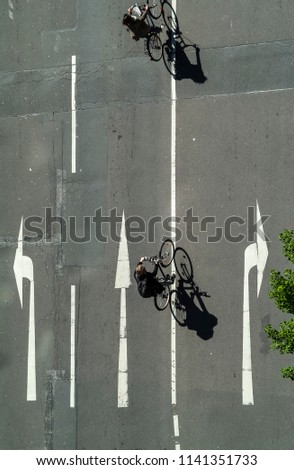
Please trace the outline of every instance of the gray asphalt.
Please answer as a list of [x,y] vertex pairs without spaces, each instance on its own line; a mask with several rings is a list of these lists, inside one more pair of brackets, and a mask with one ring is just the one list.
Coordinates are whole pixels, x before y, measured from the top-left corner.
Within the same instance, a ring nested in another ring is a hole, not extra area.
[[[82,219],[101,207],[104,215],[116,207],[119,214],[141,216],[146,222],[155,216],[170,216],[171,78],[162,61],[154,64],[143,52],[143,42],[132,42],[120,21],[129,4],[125,1],[63,0],[41,1],[2,3],[0,9],[2,48],[0,71],[1,198],[0,203],[1,347],[0,449],[174,449],[173,408],[171,404],[171,313],[156,311],[152,301],[139,298],[133,281],[127,293],[129,408],[117,408],[120,290],[114,288],[118,253],[118,241],[98,242],[92,225],[90,243],[61,242],[57,223],[50,240],[24,244],[24,252],[33,262],[35,279],[37,402],[26,402],[29,282],[24,280],[24,305],[21,309],[13,268],[21,217],[44,216],[45,207],[51,207],[54,215],[77,218],[77,235],[82,236]],[[260,295],[256,296],[256,270],[250,274],[250,300],[254,406],[242,406],[242,325],[244,250],[253,241],[207,243],[215,228],[200,232],[199,224],[193,228],[200,241],[192,244],[184,233],[178,244],[186,250],[193,263],[195,283],[210,296],[202,298],[206,310],[218,320],[211,337],[206,340],[192,327],[177,327],[177,407],[181,449],[293,449],[293,414],[292,383],[281,378],[279,369],[292,361],[271,351],[262,327],[268,323],[278,324],[284,319],[267,296],[270,268],[286,268],[278,236],[284,228],[290,228],[293,215],[293,2],[268,0],[199,2],[177,1],[178,24],[186,42],[198,44],[205,83],[194,83],[189,77],[177,81],[177,188],[177,216],[182,217],[190,207],[199,219],[214,215],[220,228],[232,214],[247,219],[247,207],[258,203],[262,214],[271,216],[265,225],[269,254]],[[76,408],[69,408],[70,378],[70,285],[77,285],[76,385]],[[71,55],[77,55],[77,173],[71,174]],[[131,272],[142,254],[156,254],[165,231],[156,223],[153,239],[129,244]],[[190,62],[195,63],[194,48],[185,49]],[[246,237],[246,223],[238,230]]]

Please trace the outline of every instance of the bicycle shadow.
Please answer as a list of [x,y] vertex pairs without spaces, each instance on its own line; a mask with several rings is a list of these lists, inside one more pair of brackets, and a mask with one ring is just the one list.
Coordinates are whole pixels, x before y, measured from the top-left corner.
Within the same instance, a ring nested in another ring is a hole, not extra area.
[[175,256],[174,260],[177,273],[179,277],[178,284],[176,289],[178,302],[185,313],[185,320],[181,322],[175,317],[176,320],[180,326],[185,326],[190,330],[195,331],[200,338],[204,340],[208,340],[212,338],[214,333],[214,327],[218,324],[218,320],[216,316],[209,312],[203,300],[203,297],[210,297],[206,292],[200,291],[200,289],[194,281],[193,269],[190,257],[186,251],[182,248],[178,247],[175,252]]
[[[175,23],[178,26],[174,29],[171,27],[167,29],[168,40],[163,45],[163,58],[167,71],[173,76],[175,80],[190,79],[195,83],[203,84],[207,79],[203,71],[200,55],[200,49],[196,43],[189,42],[190,44],[185,41],[178,25],[178,18]],[[196,61],[194,64],[187,55],[189,49],[195,50],[196,56]]]

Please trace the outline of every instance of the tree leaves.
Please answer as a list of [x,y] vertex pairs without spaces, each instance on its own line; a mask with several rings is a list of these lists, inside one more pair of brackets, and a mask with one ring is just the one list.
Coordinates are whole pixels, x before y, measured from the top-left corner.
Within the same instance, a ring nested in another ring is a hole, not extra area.
[[[269,297],[274,300],[277,307],[280,311],[294,315],[294,272],[290,269],[286,269],[283,275],[278,271],[272,270],[270,274],[270,283],[271,289],[269,292]],[[294,318],[292,318],[288,321],[284,321],[279,325],[279,329],[275,329],[270,325],[266,326],[264,330],[272,341],[270,348],[279,350],[281,354],[294,354]],[[283,245],[283,253],[286,258],[294,264],[294,230],[285,230],[279,237]],[[289,378],[294,381],[294,367],[290,366],[291,367],[282,368],[281,370],[283,378]]]

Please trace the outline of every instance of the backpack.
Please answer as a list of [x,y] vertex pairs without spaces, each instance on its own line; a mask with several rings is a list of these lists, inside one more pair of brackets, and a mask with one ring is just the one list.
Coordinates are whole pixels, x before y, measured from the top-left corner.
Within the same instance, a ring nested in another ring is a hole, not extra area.
[[141,280],[138,284],[138,290],[140,295],[144,298],[149,298],[154,296],[154,291],[146,282],[146,280],[142,281]]

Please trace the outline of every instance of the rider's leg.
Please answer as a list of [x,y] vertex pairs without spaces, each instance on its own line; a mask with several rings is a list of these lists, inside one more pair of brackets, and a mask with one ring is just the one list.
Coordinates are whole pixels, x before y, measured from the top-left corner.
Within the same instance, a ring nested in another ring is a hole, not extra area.
[[174,274],[170,276],[169,274],[166,274],[164,278],[157,279],[157,280],[161,285],[166,286],[164,285],[169,285],[173,284],[176,277],[176,275]]
[[161,33],[164,27],[164,25],[161,25],[160,27],[153,25],[155,26],[151,26],[150,28],[150,32],[153,32],[158,34]]

